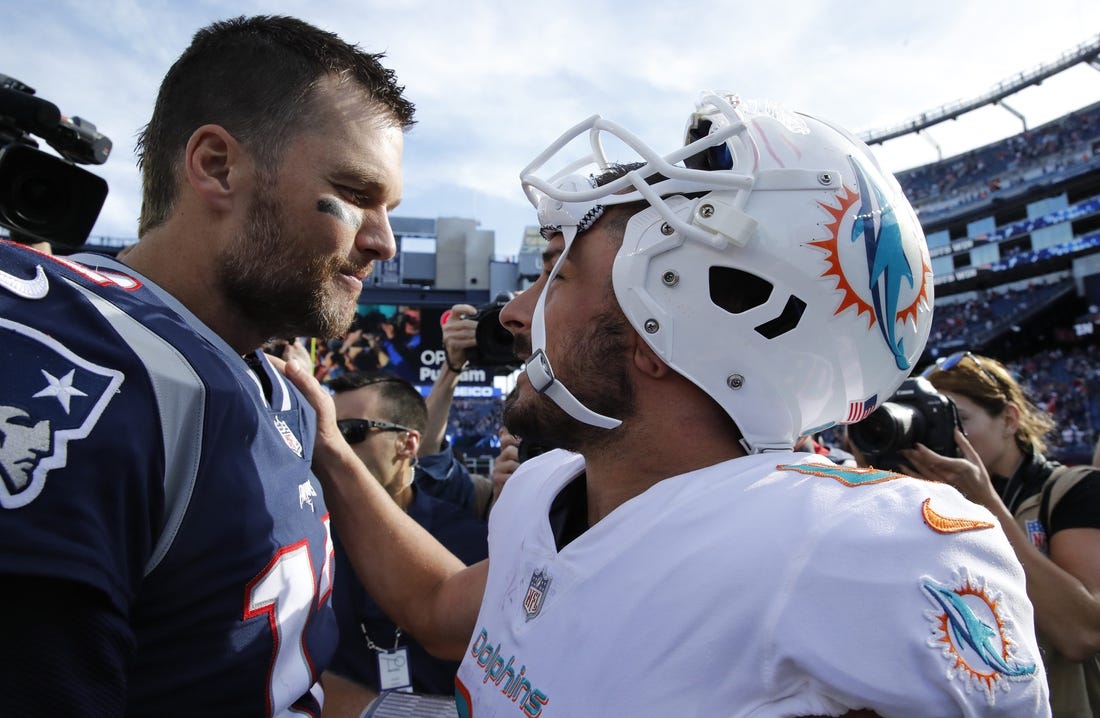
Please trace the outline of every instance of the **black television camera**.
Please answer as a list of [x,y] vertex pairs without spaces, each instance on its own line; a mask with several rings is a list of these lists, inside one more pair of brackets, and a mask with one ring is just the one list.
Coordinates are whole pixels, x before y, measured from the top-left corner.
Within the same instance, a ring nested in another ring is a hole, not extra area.
[[907,378],[892,397],[863,420],[848,427],[849,440],[862,454],[868,464],[877,468],[905,472],[911,468],[898,451],[912,447],[919,442],[938,454],[953,457],[962,456],[954,440],[954,429],[961,426],[954,403],[936,390],[928,380],[922,377]]
[[508,291],[498,295],[494,301],[488,304],[478,307],[475,314],[462,317],[478,322],[475,332],[476,346],[468,350],[467,355],[471,365],[486,367],[518,368],[521,363],[514,354],[512,334],[500,323],[500,313],[502,309],[514,295]]
[[[34,89],[11,77],[0,73],[0,225],[8,228],[16,236],[72,248],[80,247],[86,240],[100,212],[108,191],[107,181],[73,164],[101,164],[107,160],[112,146],[111,140],[97,131],[93,124],[78,117],[65,118],[54,104],[34,96]],[[38,144],[31,135],[37,135],[59,153],[57,157],[37,149]]]

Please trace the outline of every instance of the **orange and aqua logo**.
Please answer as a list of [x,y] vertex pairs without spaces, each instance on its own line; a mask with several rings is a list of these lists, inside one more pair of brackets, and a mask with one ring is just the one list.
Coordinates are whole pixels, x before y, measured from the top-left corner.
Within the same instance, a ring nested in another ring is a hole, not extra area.
[[[854,157],[849,157],[857,184],[855,188],[844,187],[837,197],[837,205],[818,202],[833,220],[825,225],[831,236],[807,244],[825,252],[827,267],[821,276],[833,278],[842,297],[834,315],[853,307],[858,315],[867,314],[869,329],[876,326],[900,370],[911,369],[903,337],[898,337],[898,327],[910,322],[917,323],[920,312],[931,313],[931,263],[924,241],[906,242],[902,233],[915,230],[917,223],[908,206],[896,207],[889,198],[897,193],[887,188],[887,181],[878,170],[865,165]],[[898,211],[908,214],[899,220]]]
[[983,689],[990,705],[994,703],[996,689],[1009,690],[1009,681],[1029,679],[1036,674],[1036,663],[1026,661],[1016,656],[1016,642],[1010,637],[1015,628],[1003,608],[1000,596],[983,582],[964,574],[956,576],[951,584],[942,584],[928,577],[922,579],[921,588],[934,607],[928,614],[934,632],[928,645],[939,650],[949,663],[948,676]]

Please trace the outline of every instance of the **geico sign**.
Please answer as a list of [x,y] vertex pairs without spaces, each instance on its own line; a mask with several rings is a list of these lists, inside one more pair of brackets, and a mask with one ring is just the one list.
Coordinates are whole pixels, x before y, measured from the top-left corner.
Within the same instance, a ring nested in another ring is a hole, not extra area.
[[454,395],[457,397],[471,398],[476,397],[482,397],[489,398],[495,396],[495,391],[494,387],[486,386],[457,386]]

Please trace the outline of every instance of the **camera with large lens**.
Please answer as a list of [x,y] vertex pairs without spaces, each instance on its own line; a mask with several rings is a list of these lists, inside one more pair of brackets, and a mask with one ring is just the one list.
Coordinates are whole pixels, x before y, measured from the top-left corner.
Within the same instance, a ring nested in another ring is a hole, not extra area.
[[913,377],[905,380],[891,398],[861,421],[848,427],[849,440],[862,454],[867,464],[876,468],[905,472],[911,468],[899,452],[920,443],[937,453],[945,456],[956,457],[961,455],[954,439],[954,429],[960,425],[956,407],[949,398],[939,393],[928,380],[922,377]]
[[[108,192],[106,181],[75,164],[102,164],[108,158],[112,145],[111,140],[97,131],[95,125],[79,117],[65,118],[54,104],[34,96],[34,89],[11,77],[0,73],[0,225],[8,228],[15,237],[71,248],[80,247],[86,240],[98,216]],[[60,157],[41,151],[32,135],[40,137],[59,153]]]
[[513,351],[513,335],[500,323],[500,311],[513,297],[512,293],[505,292],[498,295],[494,301],[488,304],[478,307],[475,314],[463,317],[477,321],[477,326],[475,332],[476,346],[468,350],[467,355],[471,364],[483,367],[499,367],[518,368],[520,364]]

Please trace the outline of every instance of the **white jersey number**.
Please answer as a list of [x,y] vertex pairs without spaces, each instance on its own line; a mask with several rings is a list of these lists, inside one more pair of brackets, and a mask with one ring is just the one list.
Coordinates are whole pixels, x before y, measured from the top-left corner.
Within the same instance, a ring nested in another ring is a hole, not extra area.
[[243,616],[245,620],[266,614],[272,634],[275,653],[269,675],[268,689],[269,715],[282,713],[312,688],[313,676],[304,635],[305,625],[315,605],[318,609],[331,594],[333,551],[328,517],[324,521],[326,532],[325,561],[319,572],[315,572],[307,540],[283,548],[248,588],[248,609]]

